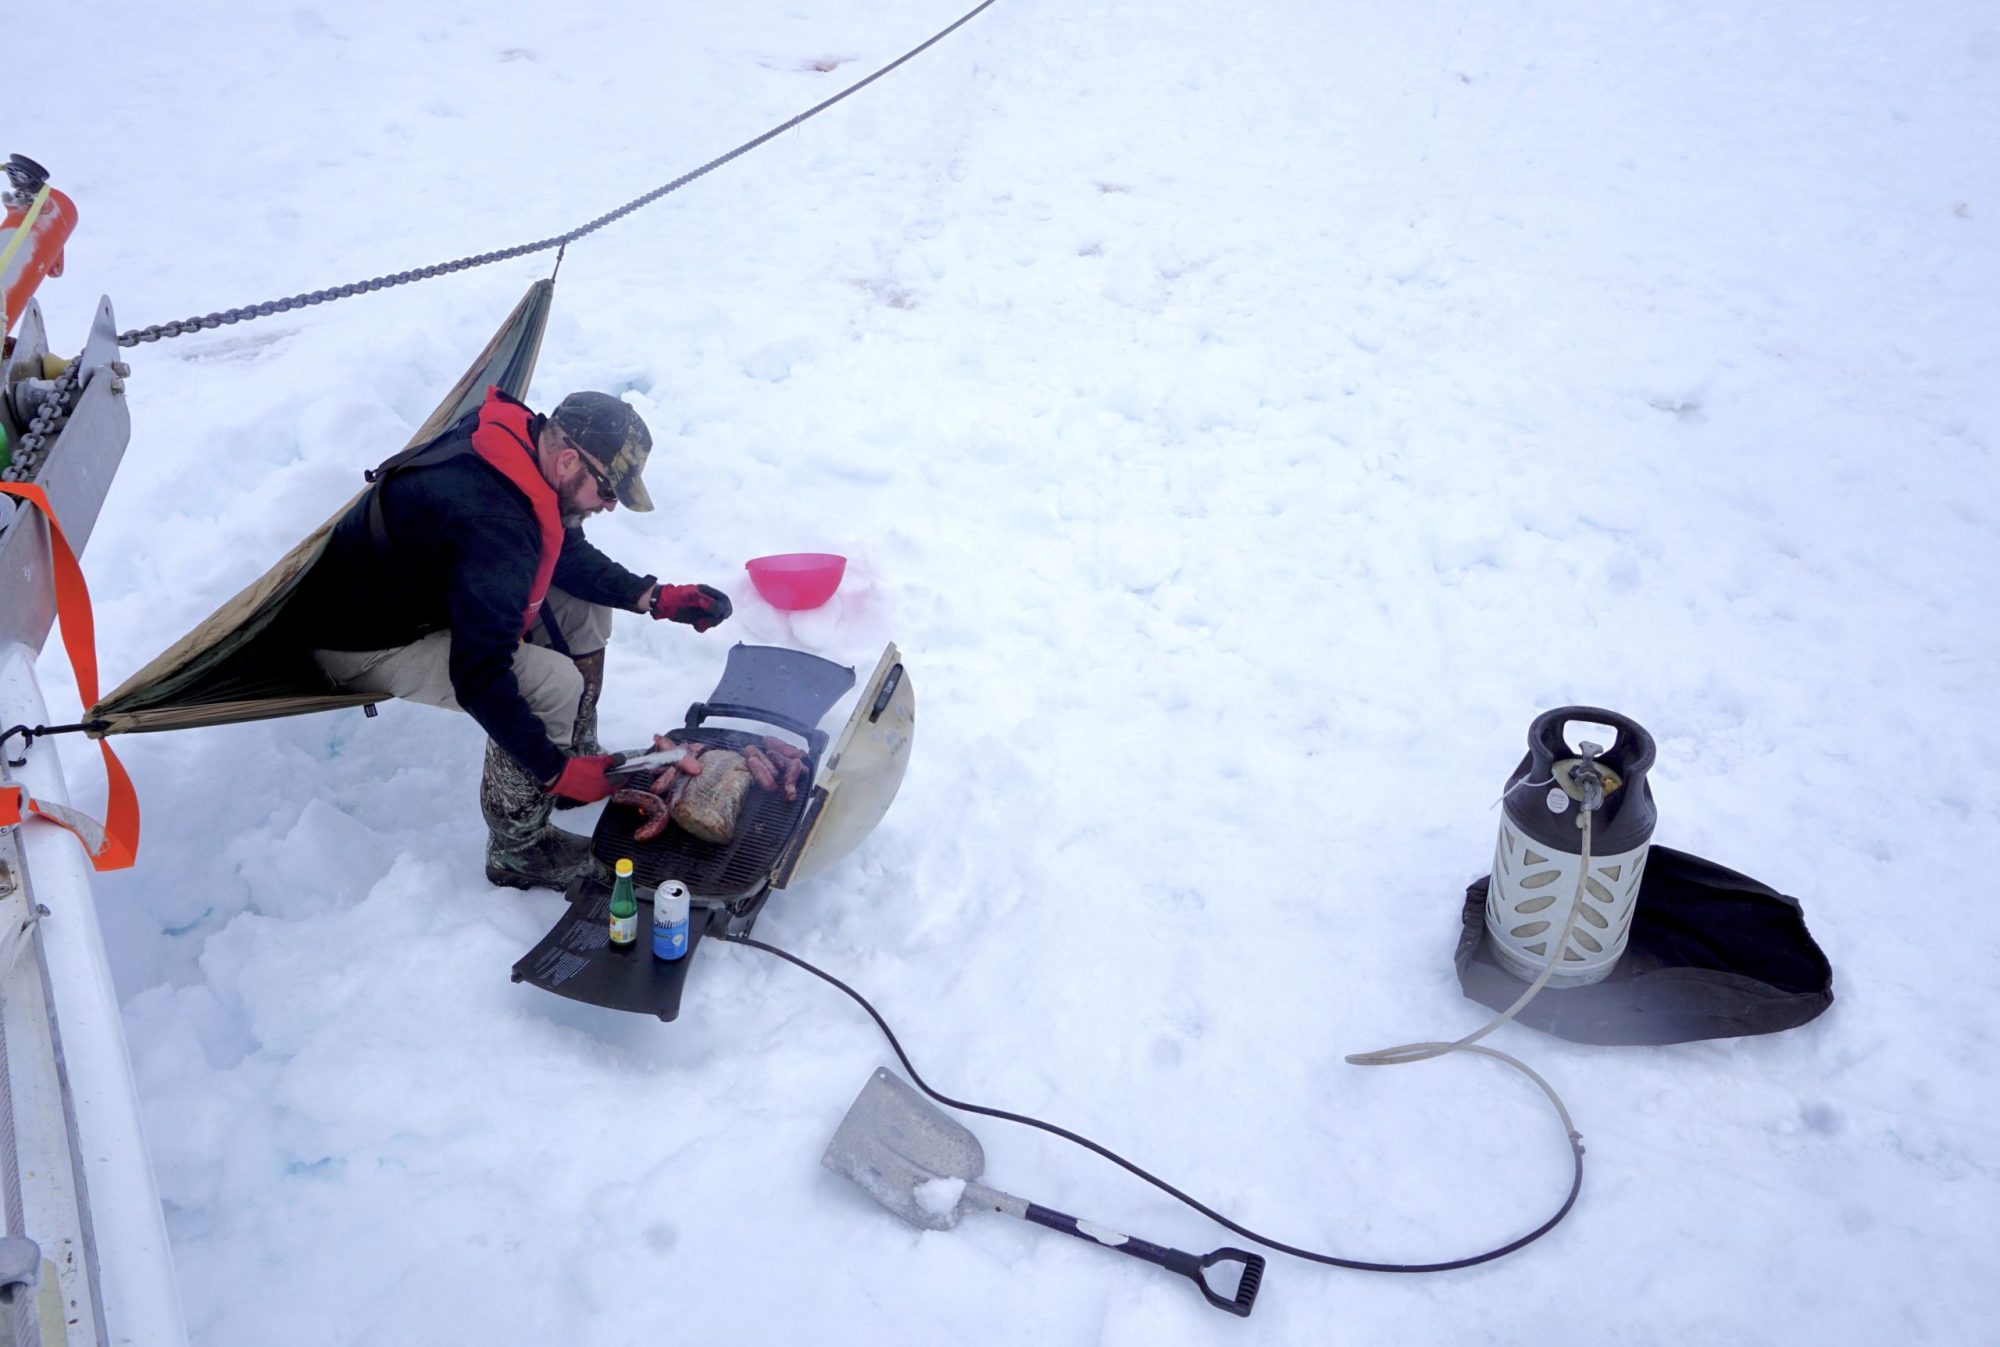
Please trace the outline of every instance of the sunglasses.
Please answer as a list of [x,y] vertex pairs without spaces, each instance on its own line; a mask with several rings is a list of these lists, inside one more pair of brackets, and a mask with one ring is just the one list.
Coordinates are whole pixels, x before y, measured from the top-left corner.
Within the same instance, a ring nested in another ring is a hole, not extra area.
[[601,500],[614,503],[618,498],[615,489],[607,473],[597,465],[559,425],[554,427],[561,445],[576,453],[582,465],[593,479]]

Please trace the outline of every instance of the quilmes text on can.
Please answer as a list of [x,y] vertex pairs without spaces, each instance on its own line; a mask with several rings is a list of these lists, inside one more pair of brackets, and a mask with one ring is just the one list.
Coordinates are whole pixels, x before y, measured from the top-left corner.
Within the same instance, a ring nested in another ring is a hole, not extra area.
[[668,878],[660,883],[654,896],[654,916],[652,930],[652,946],[655,957],[665,960],[677,960],[685,956],[688,951],[690,896],[685,883]]

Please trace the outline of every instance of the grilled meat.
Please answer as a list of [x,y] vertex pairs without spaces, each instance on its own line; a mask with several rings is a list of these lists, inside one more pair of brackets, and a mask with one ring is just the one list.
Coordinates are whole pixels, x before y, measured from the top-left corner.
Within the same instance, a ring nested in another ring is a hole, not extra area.
[[685,748],[685,756],[656,775],[644,790],[632,786],[614,793],[613,803],[639,809],[647,816],[633,836],[643,842],[661,836],[670,820],[704,841],[727,843],[735,833],[750,785],[769,792],[782,791],[787,801],[797,801],[797,788],[810,766],[807,753],[782,739],[765,736],[762,746],[748,745],[738,751],[656,734],[653,741],[655,750]]
[[711,749],[706,753],[701,774],[689,780],[683,795],[672,811],[672,820],[699,839],[724,844],[733,836],[752,778],[742,755],[726,749]]

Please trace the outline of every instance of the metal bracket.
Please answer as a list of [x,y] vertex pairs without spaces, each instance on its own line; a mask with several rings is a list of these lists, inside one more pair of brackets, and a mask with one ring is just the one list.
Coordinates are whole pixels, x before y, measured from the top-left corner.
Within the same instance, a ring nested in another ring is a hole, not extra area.
[[82,384],[87,384],[99,370],[107,370],[120,379],[131,372],[118,357],[118,336],[111,302],[108,296],[102,296],[82,352],[78,358],[83,368]]
[[[21,889],[21,878],[14,862],[0,857],[0,985],[6,982],[23,951],[28,948],[32,939],[31,933],[42,918],[48,915],[48,910],[40,904],[31,903]],[[0,1288],[5,1285],[4,1255],[0,1255]],[[9,846],[5,849],[12,853],[15,847]]]

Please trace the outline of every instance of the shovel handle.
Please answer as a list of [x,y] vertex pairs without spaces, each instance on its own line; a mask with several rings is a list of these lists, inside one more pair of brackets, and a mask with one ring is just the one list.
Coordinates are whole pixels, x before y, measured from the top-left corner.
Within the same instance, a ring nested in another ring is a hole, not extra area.
[[[1033,1203],[1026,1203],[1025,1219],[1035,1223],[1152,1263],[1194,1280],[1210,1304],[1243,1318],[1252,1313],[1265,1267],[1265,1259],[1260,1255],[1228,1246],[1202,1256],[1157,1245]],[[1243,1269],[1233,1298],[1215,1292],[1206,1279],[1204,1270],[1220,1262],[1242,1263]]]

